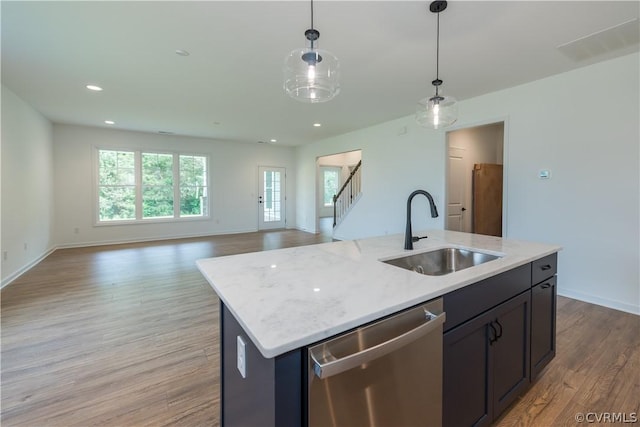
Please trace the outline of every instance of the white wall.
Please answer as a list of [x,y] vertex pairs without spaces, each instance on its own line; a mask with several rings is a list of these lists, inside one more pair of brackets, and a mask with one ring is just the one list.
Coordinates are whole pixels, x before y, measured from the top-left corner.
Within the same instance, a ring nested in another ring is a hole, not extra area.
[[[538,81],[460,102],[457,129],[505,120],[505,148],[507,224],[505,237],[561,244],[564,248],[559,257],[559,292],[568,296],[640,314],[640,191],[639,54],[635,53]],[[351,238],[403,232],[406,198],[413,189],[423,188],[431,192],[443,214],[445,134],[418,128],[409,116],[298,148],[297,157],[298,164],[297,219],[299,228],[312,231],[315,208],[313,195],[315,158],[333,152],[361,148],[363,161],[363,197],[343,222],[336,238]],[[427,205],[419,206],[414,199],[414,230],[425,228],[443,228],[442,214],[438,219],[417,219],[420,211],[427,217]],[[539,180],[539,169],[551,169],[551,180]]]
[[[325,154],[338,151],[362,149],[362,197],[333,233],[336,238],[345,239],[401,232],[404,228],[407,196],[415,189],[421,188],[430,192],[440,208],[443,199],[444,179],[444,167],[443,134],[430,132],[417,126],[412,118],[403,118],[339,136],[298,148],[298,175],[297,212],[298,228],[314,231],[315,200],[308,195],[315,184],[313,175],[309,175],[316,158]],[[414,229],[429,228],[442,228],[443,216],[433,219],[427,214],[428,210],[426,198],[416,198],[413,203],[414,209]]]
[[[258,226],[258,166],[281,166],[287,169],[287,199],[286,214],[290,228],[294,226],[295,210],[295,160],[293,148],[271,146],[273,145],[224,142],[198,138],[124,131],[109,129],[55,124],[53,129],[56,203],[55,242],[60,246],[91,245],[95,244],[256,231]],[[212,203],[210,220],[126,225],[95,226],[94,161],[95,147],[164,150],[210,155],[210,187]]]
[[2,90],[2,113],[1,206],[1,277],[3,286],[17,277],[49,253],[53,248],[52,230],[53,218],[53,188],[52,184],[53,168],[52,139],[52,126],[50,122],[3,85]]
[[475,163],[488,163],[503,164],[503,151],[504,129],[503,122],[487,125],[455,130],[447,133],[448,142],[450,147],[460,148],[465,150],[470,164],[470,171]]

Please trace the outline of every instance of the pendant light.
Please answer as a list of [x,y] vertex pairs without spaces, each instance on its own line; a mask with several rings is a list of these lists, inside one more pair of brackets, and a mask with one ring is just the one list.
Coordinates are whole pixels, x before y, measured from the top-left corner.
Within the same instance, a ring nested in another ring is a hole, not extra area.
[[301,102],[317,103],[329,101],[334,98],[340,91],[339,78],[339,63],[337,57],[330,52],[318,48],[318,41],[320,34],[314,27],[313,22],[314,15],[313,0],[311,0],[311,28],[305,31],[305,36],[308,42],[308,46],[302,49],[293,50],[285,59],[284,70],[284,88],[288,95]]
[[439,21],[440,13],[446,9],[447,5],[447,1],[433,1],[429,8],[431,12],[437,14],[437,34],[436,57],[436,79],[431,82],[435,89],[435,95],[431,97],[422,99],[418,102],[416,110],[416,120],[419,125],[434,129],[438,129],[452,125],[457,119],[457,104],[455,98],[443,95],[440,91],[440,87],[443,82],[439,77]]

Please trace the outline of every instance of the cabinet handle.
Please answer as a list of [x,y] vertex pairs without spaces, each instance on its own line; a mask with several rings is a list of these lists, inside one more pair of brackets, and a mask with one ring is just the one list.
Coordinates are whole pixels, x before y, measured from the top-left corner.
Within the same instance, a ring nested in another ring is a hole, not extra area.
[[489,323],[489,325],[493,333],[493,337],[490,336],[489,339],[489,344],[492,345],[493,345],[493,343],[497,341],[497,332],[494,326],[493,327],[493,322]]
[[499,327],[500,328],[497,336],[496,337],[496,341],[500,339],[502,337],[503,331],[502,325],[500,323],[498,319],[495,320],[496,323]]
[[540,285],[542,289],[546,289],[551,287],[551,284],[549,283],[544,283]]
[[544,265],[540,267],[542,271],[550,270],[552,268],[551,265],[547,264],[548,265]]

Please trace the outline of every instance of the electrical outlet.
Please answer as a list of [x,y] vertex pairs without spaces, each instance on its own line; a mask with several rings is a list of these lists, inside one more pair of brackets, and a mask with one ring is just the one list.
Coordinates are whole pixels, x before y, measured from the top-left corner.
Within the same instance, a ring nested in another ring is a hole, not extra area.
[[25,241],[24,246],[24,247],[25,252],[28,248],[28,245]]
[[244,341],[241,336],[237,336],[237,367],[242,377],[246,379],[246,345]]
[[8,258],[8,251],[3,251],[3,259],[5,262]]
[[76,227],[73,229],[74,233],[75,234],[79,234],[79,229],[80,228]]

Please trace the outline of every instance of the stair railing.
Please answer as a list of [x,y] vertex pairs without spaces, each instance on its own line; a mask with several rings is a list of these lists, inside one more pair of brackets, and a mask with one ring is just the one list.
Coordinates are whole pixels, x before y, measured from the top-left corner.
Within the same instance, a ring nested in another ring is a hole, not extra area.
[[361,167],[362,161],[360,160],[351,172],[349,176],[336,195],[333,196],[334,217],[333,222],[333,226],[334,228],[350,209],[355,201],[356,201],[361,192]]

